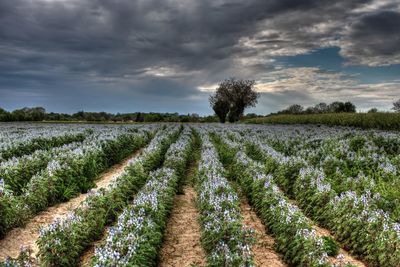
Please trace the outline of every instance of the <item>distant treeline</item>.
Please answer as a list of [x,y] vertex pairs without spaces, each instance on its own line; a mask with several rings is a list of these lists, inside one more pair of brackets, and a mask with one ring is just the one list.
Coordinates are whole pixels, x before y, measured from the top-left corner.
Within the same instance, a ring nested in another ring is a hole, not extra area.
[[357,127],[367,129],[400,130],[400,100],[394,102],[392,110],[397,112],[380,112],[375,108],[371,108],[368,112],[360,113],[356,113],[356,106],[350,102],[341,102],[337,101],[329,104],[324,103],[320,103],[314,106],[305,108],[303,106],[296,104],[292,105],[285,109],[276,113],[272,113],[263,117],[249,118],[244,121],[247,123],[260,123],[283,124],[319,124],[333,126],[342,126]]
[[148,113],[137,112],[133,113],[119,113],[115,114],[103,112],[90,112],[80,111],[74,114],[56,113],[53,112],[47,113],[44,108],[40,107],[29,108],[25,107],[26,108],[19,109],[9,112],[1,108],[0,109],[0,121],[4,122],[23,121],[77,121],[100,122],[217,122],[218,120],[217,116],[208,116],[202,117],[195,113],[183,115],[176,113],[156,113],[152,112]]
[[[336,101],[329,104],[323,102],[311,107],[304,108],[304,107],[298,104],[294,104],[283,110],[276,113],[271,113],[271,115],[282,114],[313,114],[336,113],[355,113],[356,111],[356,107],[353,103],[349,102],[344,102]],[[376,109],[371,109],[372,112],[376,112]]]

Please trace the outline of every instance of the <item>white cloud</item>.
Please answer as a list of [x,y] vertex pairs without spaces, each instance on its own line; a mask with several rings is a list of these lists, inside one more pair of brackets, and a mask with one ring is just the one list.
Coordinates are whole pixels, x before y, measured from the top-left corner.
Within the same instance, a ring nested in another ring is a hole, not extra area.
[[218,89],[218,84],[205,84],[197,87],[200,91],[207,92],[212,92],[216,90],[217,87]]
[[[361,83],[356,79],[343,73],[321,71],[319,68],[300,67],[298,68],[289,68],[270,72],[259,80],[256,86],[259,92],[270,94],[283,94],[295,91],[300,92],[304,95],[308,95],[308,98],[304,97],[300,100],[300,104],[311,106],[321,102],[346,101],[353,101],[361,111],[374,107],[387,110],[390,109],[392,102],[400,97],[400,81],[375,83]],[[299,103],[299,99],[293,98],[285,103],[290,104]]]

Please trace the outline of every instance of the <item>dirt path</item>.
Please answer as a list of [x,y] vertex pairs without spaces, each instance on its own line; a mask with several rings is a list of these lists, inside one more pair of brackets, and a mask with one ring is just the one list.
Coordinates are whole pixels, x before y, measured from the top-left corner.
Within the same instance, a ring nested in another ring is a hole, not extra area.
[[275,251],[273,247],[275,242],[273,238],[266,234],[265,228],[263,224],[249,204],[245,196],[241,196],[241,203],[240,207],[243,218],[243,222],[246,226],[251,228],[255,231],[257,242],[253,245],[252,250],[256,266],[269,266],[280,267],[287,266],[282,260],[280,255]]
[[164,240],[160,255],[159,267],[176,266],[205,266],[206,262],[206,257],[201,245],[200,240],[201,232],[197,220],[199,215],[195,205],[196,194],[192,186],[184,186],[183,191],[184,194],[175,196],[173,209],[164,235]]
[[[78,196],[79,197],[74,198],[67,202],[56,205],[47,209],[31,219],[29,223],[24,227],[14,229],[9,232],[4,239],[0,240],[0,261],[2,261],[8,256],[13,258],[18,257],[21,246],[30,246],[35,256],[38,252],[38,248],[36,242],[39,236],[39,228],[51,223],[58,218],[60,219],[65,218],[70,211],[78,207],[81,202],[86,198],[87,194],[86,193]],[[117,177],[121,174],[127,165],[129,160],[137,156],[141,153],[140,149],[120,163],[115,165],[100,175],[98,180],[96,182],[96,187],[97,189],[106,187]]]

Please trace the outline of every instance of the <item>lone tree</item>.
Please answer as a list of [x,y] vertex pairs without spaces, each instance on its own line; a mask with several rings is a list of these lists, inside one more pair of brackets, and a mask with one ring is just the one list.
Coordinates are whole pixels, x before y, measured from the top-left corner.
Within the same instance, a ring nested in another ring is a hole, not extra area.
[[226,118],[228,118],[229,122],[233,122],[238,121],[241,116],[243,116],[244,110],[249,107],[253,107],[257,104],[259,95],[254,89],[255,81],[253,80],[236,80],[235,78],[231,78],[224,81],[220,83],[215,94],[210,96],[209,100],[211,106],[222,123],[226,122]]
[[400,99],[396,101],[393,103],[393,108],[391,108],[397,112],[400,112]]
[[228,114],[229,110],[229,106],[230,106],[228,102],[225,102],[221,99],[219,99],[216,97],[211,96],[210,99],[210,103],[214,111],[218,117],[221,123],[225,123],[227,114]]

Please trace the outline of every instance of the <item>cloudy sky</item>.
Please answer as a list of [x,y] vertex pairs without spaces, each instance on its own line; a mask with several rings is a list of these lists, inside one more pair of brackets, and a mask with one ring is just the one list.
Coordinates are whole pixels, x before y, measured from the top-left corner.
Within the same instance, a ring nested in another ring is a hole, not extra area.
[[261,96],[258,106],[250,111],[264,114],[281,109],[291,104],[313,105],[319,102],[353,101],[361,111],[373,107],[389,110],[392,102],[400,97],[400,1],[395,0],[214,0],[8,0],[0,0],[0,107],[11,110],[25,106],[42,106],[51,111],[71,113],[80,110],[118,112],[153,111],[208,114],[213,113],[208,104],[208,96],[223,79],[231,77],[255,79]]

